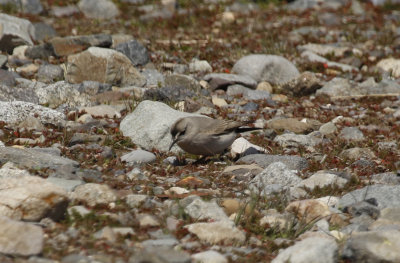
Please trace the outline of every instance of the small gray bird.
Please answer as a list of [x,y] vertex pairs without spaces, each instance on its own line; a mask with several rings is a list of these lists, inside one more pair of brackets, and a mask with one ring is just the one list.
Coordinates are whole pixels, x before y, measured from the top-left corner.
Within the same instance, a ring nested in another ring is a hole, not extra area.
[[261,128],[245,127],[240,127],[252,122],[243,122],[228,120],[222,120],[205,117],[195,116],[193,117],[185,117],[177,120],[172,126],[170,130],[173,140],[169,148],[169,151],[175,143],[186,152],[197,155],[209,156],[221,153],[233,143],[238,133],[260,129]]

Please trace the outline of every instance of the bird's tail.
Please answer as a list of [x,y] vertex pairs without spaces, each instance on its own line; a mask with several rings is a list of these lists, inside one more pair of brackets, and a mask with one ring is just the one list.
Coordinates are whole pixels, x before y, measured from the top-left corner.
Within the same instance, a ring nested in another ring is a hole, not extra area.
[[250,131],[259,130],[263,129],[264,128],[249,127],[240,127],[236,129],[236,130],[237,133],[241,133]]

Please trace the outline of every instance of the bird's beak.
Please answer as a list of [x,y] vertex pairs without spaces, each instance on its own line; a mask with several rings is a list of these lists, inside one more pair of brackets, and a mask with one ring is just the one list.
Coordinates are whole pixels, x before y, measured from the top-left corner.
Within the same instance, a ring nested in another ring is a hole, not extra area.
[[170,146],[169,147],[168,151],[172,150],[171,149],[178,140],[180,133],[179,133],[175,136],[175,140],[174,138]]

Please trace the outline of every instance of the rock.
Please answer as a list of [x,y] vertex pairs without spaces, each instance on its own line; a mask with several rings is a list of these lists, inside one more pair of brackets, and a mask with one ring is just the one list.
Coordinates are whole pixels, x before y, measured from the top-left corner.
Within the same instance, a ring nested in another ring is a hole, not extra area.
[[34,31],[34,39],[37,41],[41,41],[48,40],[56,36],[57,34],[53,27],[45,23],[41,22],[37,23],[34,23],[33,25],[35,30]]
[[103,135],[95,135],[84,133],[74,133],[71,138],[68,144],[70,146],[76,145],[76,144],[95,143],[100,143],[105,140],[105,136]]
[[378,68],[389,73],[391,77],[398,78],[400,77],[400,59],[388,58],[386,59],[384,59],[378,62],[377,67]]
[[388,207],[395,207],[400,206],[400,186],[376,185],[371,185],[365,187],[361,189],[355,190],[344,195],[340,200],[338,206],[339,210],[349,206],[362,201],[371,199],[376,203],[378,208],[381,209]]
[[147,151],[138,149],[126,154],[122,155],[121,157],[121,161],[127,162],[130,165],[146,163],[150,163],[155,161],[156,160],[156,156],[152,153]]
[[44,82],[47,83],[53,83],[51,82],[62,80],[64,77],[64,71],[61,67],[57,65],[48,64],[44,64],[40,66],[38,71],[37,73],[37,77],[38,81]]
[[45,128],[40,122],[38,119],[32,116],[28,116],[25,120],[19,123],[18,128],[23,128],[29,131],[35,130],[38,131],[43,131]]
[[197,199],[193,201],[183,209],[191,218],[198,220],[204,220],[221,221],[225,220],[225,221],[229,220],[227,216],[222,208],[218,206],[216,202],[205,202],[200,199]]
[[144,228],[147,227],[155,227],[160,225],[160,224],[156,218],[152,215],[148,214],[139,214],[138,213],[137,218],[139,222],[140,227]]
[[249,187],[252,191],[259,192],[266,196],[266,186],[276,184],[283,186],[294,186],[301,182],[301,178],[297,174],[297,170],[290,170],[284,163],[278,162],[274,162],[267,167],[253,179],[251,181]]
[[66,80],[72,83],[80,83],[86,80],[91,80],[109,84],[126,86],[128,85],[141,86],[145,85],[145,79],[134,67],[129,59],[121,53],[110,49],[95,47],[90,47],[89,49],[77,54],[68,56],[68,63],[70,63],[66,73]]
[[0,163],[5,163],[10,161],[16,164],[20,167],[30,169],[48,169],[55,170],[56,173],[75,173],[79,164],[77,162],[67,158],[56,156],[57,155],[41,152],[35,148],[28,148],[20,149],[12,147],[0,147]]
[[14,87],[16,84],[16,82],[14,74],[10,71],[5,70],[1,69],[0,70],[0,81],[1,85],[5,85],[5,86],[14,88]]
[[234,157],[239,156],[243,156],[251,154],[255,154],[260,153],[267,152],[267,150],[259,146],[253,144],[248,141],[245,138],[241,137],[235,140],[231,146],[231,155]]
[[72,192],[78,185],[81,185],[85,183],[81,180],[70,180],[61,178],[53,177],[48,177],[46,180],[46,181],[55,185],[63,189],[68,192]]
[[[124,136],[130,137],[133,143],[145,149],[150,150],[154,148],[161,151],[167,151],[172,141],[169,130],[173,123],[180,118],[191,116],[200,116],[198,115],[185,113],[174,110],[163,103],[150,101],[142,101],[133,112],[129,114],[121,121],[120,128]],[[170,150],[177,152],[179,147],[175,146]]]
[[235,227],[233,222],[229,221],[216,221],[218,222],[206,223],[198,223],[190,224],[185,226],[189,232],[195,234],[202,242],[206,242],[212,244],[217,244],[221,243],[226,244],[242,244],[245,240],[245,234],[237,228]]
[[366,258],[368,262],[396,262],[400,261],[400,251],[397,249],[392,249],[400,246],[400,239],[399,237],[400,231],[393,230],[389,231],[379,231],[357,232],[353,233],[350,237],[345,244],[342,256],[345,260],[349,260],[352,262],[366,262]]
[[109,118],[120,118],[121,116],[120,112],[115,109],[114,107],[107,105],[96,105],[98,106],[87,107],[81,108],[81,111],[83,111],[89,114],[94,117]]
[[66,56],[78,53],[87,49],[90,47],[102,47],[106,48],[111,46],[112,42],[111,36],[107,34],[98,34],[96,35],[82,35],[78,36],[56,37],[51,39],[50,42],[53,48],[56,55],[59,56]]
[[322,143],[322,135],[320,136],[313,136],[318,134],[311,133],[307,135],[300,134],[284,133],[286,134],[279,135],[275,137],[273,141],[278,143],[281,147],[288,148],[294,147],[295,148],[302,146],[305,147],[309,147],[310,150],[315,146]]
[[375,174],[371,175],[371,183],[376,184],[395,185],[399,185],[400,183],[400,178],[397,174],[389,172],[385,173],[383,173]]
[[203,79],[208,82],[209,82],[210,88],[211,90],[222,89],[223,89],[231,85],[237,84],[253,89],[255,89],[257,85],[257,82],[252,78],[248,76],[232,74],[220,73],[213,73],[205,75]]
[[219,107],[223,107],[228,105],[228,104],[225,99],[217,97],[218,96],[212,96],[212,102],[215,106]]
[[294,217],[292,214],[284,213],[282,214],[278,212],[274,209],[268,209],[265,213],[266,215],[260,219],[260,223],[259,221],[260,226],[271,228],[277,228],[281,231],[284,231],[288,229],[294,221]]
[[118,51],[122,53],[130,59],[134,66],[141,66],[146,64],[150,61],[149,56],[147,49],[140,43],[136,40],[130,40],[130,41],[118,44],[115,48]]
[[309,43],[305,45],[301,45],[297,46],[297,49],[301,52],[307,50],[322,56],[332,55],[336,57],[342,57],[351,54],[351,47],[342,46],[331,44],[321,44]]
[[129,263],[142,263],[146,262],[157,263],[191,263],[190,254],[184,251],[172,249],[169,247],[149,246],[144,249],[136,251],[129,259]]
[[354,141],[360,141],[364,140],[364,136],[362,132],[356,127],[347,127],[343,128],[338,137],[345,140]]
[[333,62],[328,60],[323,57],[316,54],[310,51],[305,51],[301,53],[301,57],[309,61],[309,62],[320,63],[321,63],[325,65],[330,68],[338,68],[342,71],[347,72],[358,71],[358,68],[346,64],[335,62]]
[[294,213],[298,219],[307,224],[314,223],[319,220],[329,216],[332,214],[328,206],[324,203],[314,199],[305,199],[307,200],[293,201],[284,209],[288,212]]
[[168,87],[175,87],[192,91],[196,93],[200,93],[201,87],[197,80],[187,75],[179,74],[170,74],[172,75],[167,75],[165,78],[165,86]]
[[292,132],[297,133],[305,134],[311,132],[313,129],[312,125],[309,124],[298,120],[294,118],[282,118],[280,119],[272,119],[268,121],[267,122],[267,126],[272,129],[279,131],[287,130]]
[[33,45],[32,38],[34,34],[34,28],[32,24],[28,20],[19,18],[2,13],[0,15],[0,50],[6,52],[10,54],[13,52],[14,48],[23,45]]
[[75,5],[56,6],[54,6],[54,5],[52,6],[51,7],[51,14],[57,17],[60,17],[71,16],[80,12],[77,6]]
[[128,206],[132,208],[139,207],[146,202],[150,200],[149,196],[140,194],[131,194],[126,196],[126,202]]
[[347,184],[348,180],[340,177],[337,175],[331,172],[322,170],[317,172],[310,177],[304,180],[297,185],[297,187],[306,188],[312,191],[317,187],[322,188],[330,186],[334,188],[336,187],[340,189],[344,187]]
[[35,93],[39,100],[39,104],[46,105],[51,108],[66,107],[76,108],[79,107],[90,106],[95,103],[91,101],[91,97],[87,94],[82,93],[78,91],[78,86],[70,84],[65,81],[59,81],[53,84],[42,86],[41,84],[36,86]]
[[370,78],[363,82],[358,84],[346,79],[336,77],[330,81],[325,84],[322,88],[316,91],[316,96],[327,96],[331,97],[344,96],[374,95],[377,94],[400,94],[400,85],[390,80],[384,79],[379,83],[375,83],[374,79]]
[[227,90],[226,94],[229,96],[242,95],[244,99],[251,100],[270,100],[271,96],[269,92],[260,90],[252,90],[241,85],[239,85],[235,84],[228,87]]
[[70,195],[71,199],[75,201],[82,202],[92,207],[98,205],[110,205],[108,204],[117,200],[116,196],[112,189],[110,189],[108,185],[104,185],[92,183],[88,183],[83,185],[77,186],[74,191]]
[[31,63],[30,64],[26,64],[20,67],[16,68],[16,72],[20,75],[24,77],[31,77],[38,71],[39,67],[38,65]]
[[337,131],[336,125],[335,124],[331,122],[328,122],[320,126],[319,131],[321,134],[326,135],[332,135],[336,133]]
[[323,83],[314,73],[306,71],[307,72],[302,72],[298,77],[288,82],[282,86],[282,90],[287,93],[288,93],[294,96],[303,96],[312,94],[323,86]]
[[169,87],[155,88],[147,89],[142,97],[142,99],[146,100],[150,100],[163,102],[168,103],[176,103],[183,100],[195,97],[197,96],[195,92],[182,86],[172,86],[174,87]]
[[44,233],[41,227],[28,223],[16,221],[0,215],[0,230],[2,237],[0,240],[0,253],[8,255],[17,256],[28,256],[40,254],[42,252],[44,239]]
[[165,193],[171,195],[179,195],[188,194],[190,191],[184,188],[180,187],[172,187],[168,189]]
[[253,54],[243,57],[238,61],[237,61],[233,67],[232,72],[236,73],[236,74],[249,76],[257,81],[257,82],[266,81],[273,85],[284,84],[295,78],[299,76],[299,72],[295,66],[289,61],[283,57],[274,55]]
[[55,53],[52,45],[48,43],[45,43],[43,44],[32,46],[27,47],[24,53],[24,55],[28,58],[33,59],[37,59],[48,60],[51,56],[55,56]]
[[146,79],[146,87],[153,88],[161,87],[165,85],[165,79],[163,75],[158,71],[154,69],[144,69],[141,73]]
[[106,0],[81,0],[78,4],[79,9],[83,12],[85,16],[89,18],[100,19],[110,19],[115,18],[118,14],[119,16],[119,11],[117,7],[112,1]]
[[261,167],[264,168],[268,167],[271,164],[275,162],[280,162],[284,163],[287,167],[288,169],[292,170],[296,170],[300,171],[307,168],[308,166],[308,161],[305,159],[299,156],[291,155],[277,155],[257,154],[251,154],[253,155],[248,155],[241,158],[236,162],[240,163],[244,163],[248,164],[255,163]]
[[[25,170],[21,170],[10,164],[5,164],[0,170],[0,215],[9,217],[17,220],[36,221],[40,221],[42,218],[49,217],[55,220],[62,219],[68,205],[68,199],[66,191],[53,184],[48,182],[40,177],[32,176]],[[2,147],[1,150],[7,147]]]
[[326,238],[316,237],[312,237],[304,239],[298,242],[294,245],[282,250],[274,260],[272,260],[272,263],[280,263],[289,262],[294,263],[317,262],[332,263],[337,262],[338,252],[338,246],[334,240]]
[[228,259],[226,257],[219,253],[213,250],[209,250],[201,252],[192,255],[191,257],[194,263],[228,263]]
[[22,5],[20,6],[22,13],[33,14],[31,15],[36,15],[40,14],[43,10],[43,8],[39,0],[23,0],[18,2]]
[[318,7],[318,4],[319,2],[315,0],[298,0],[291,2],[286,8],[289,10],[299,12],[305,11],[305,10],[314,8]]
[[192,73],[209,73],[213,70],[209,63],[205,60],[201,60],[193,59],[189,64],[189,71]]
[[376,158],[375,154],[368,148],[364,148],[354,147],[356,148],[352,148],[345,150],[344,150],[338,155],[341,157],[346,159],[355,160],[362,159],[360,158],[372,159]]

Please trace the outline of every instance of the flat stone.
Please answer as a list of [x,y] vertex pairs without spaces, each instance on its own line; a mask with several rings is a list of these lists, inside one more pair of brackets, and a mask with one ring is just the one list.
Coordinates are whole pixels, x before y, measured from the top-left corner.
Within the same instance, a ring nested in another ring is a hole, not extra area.
[[30,256],[39,254],[42,252],[44,239],[44,233],[41,227],[28,223],[16,221],[0,215],[0,230],[2,238],[0,240],[0,253],[8,255],[17,256]]
[[238,84],[253,89],[255,89],[257,85],[257,82],[252,78],[248,76],[232,74],[222,73],[213,73],[205,75],[203,79],[208,82],[209,82],[210,88],[211,90],[222,89],[223,89],[231,85]]
[[200,252],[192,255],[192,259],[194,263],[228,263],[228,259],[223,255],[213,250],[208,250],[206,251]]
[[261,167],[264,168],[268,167],[271,164],[275,162],[281,162],[285,164],[290,170],[298,170],[300,171],[308,167],[308,161],[305,159],[299,156],[291,155],[279,155],[257,154],[251,154],[253,155],[248,155],[241,158],[236,162],[240,163],[244,163],[248,164],[255,163]]
[[112,43],[112,39],[110,35],[106,34],[99,34],[95,35],[82,35],[78,36],[56,37],[51,39],[50,42],[53,48],[56,55],[59,56],[66,56],[81,52],[85,50],[90,47],[110,47]]
[[106,0],[81,0],[78,4],[79,9],[84,13],[86,17],[90,18],[99,19],[110,19],[114,18],[119,15],[119,11],[117,7],[112,1]]
[[108,185],[104,185],[92,183],[88,183],[86,184],[77,186],[74,191],[70,195],[71,199],[80,202],[82,202],[92,207],[98,205],[110,205],[108,204],[117,200],[117,198],[114,192]]
[[242,58],[236,62],[232,69],[232,72],[242,75],[248,76],[256,80],[257,82],[266,81],[274,85],[283,84],[295,78],[299,75],[299,72],[295,66],[289,61],[285,58],[280,56],[274,55],[252,54],[253,55],[248,55]]
[[64,215],[69,201],[66,191],[42,178],[30,175],[27,171],[19,169],[12,165],[6,164],[0,170],[0,214],[17,220],[36,221],[40,221],[42,218],[49,217],[55,220],[61,219]]
[[352,262],[365,262],[365,259],[368,259],[368,262],[400,262],[400,251],[394,248],[400,247],[400,231],[392,230],[390,231],[378,231],[358,232],[352,233],[352,234],[345,244],[344,249],[342,255],[343,258],[351,261]]
[[97,106],[87,107],[81,108],[81,111],[84,111],[94,117],[111,118],[120,118],[121,116],[120,112],[115,109],[114,107],[107,105],[95,105]]
[[97,47],[91,47],[87,50],[77,54],[68,56],[68,60],[69,66],[66,73],[66,79],[71,83],[80,83],[86,80],[90,80],[115,85],[127,86],[129,85],[140,86],[140,87],[145,85],[145,79],[138,71],[127,57],[121,53],[115,50]]
[[217,221],[225,220],[229,220],[227,216],[222,208],[218,206],[216,202],[205,202],[200,199],[196,199],[183,209],[191,218],[198,220],[205,220],[203,219]]
[[289,262],[294,263],[317,262],[332,263],[337,262],[338,254],[338,246],[334,240],[326,238],[312,237],[304,239],[298,242],[294,245],[287,248],[281,251],[276,258],[272,260],[272,263],[280,263]]
[[308,178],[304,180],[297,185],[297,187],[303,187],[308,189],[312,191],[313,190],[317,187],[322,188],[330,186],[333,187],[343,188],[348,181],[347,179],[342,178],[335,174],[328,171],[323,171],[323,170],[317,172]]
[[313,129],[312,125],[309,124],[298,120],[294,118],[282,118],[280,119],[272,119],[268,121],[267,122],[267,126],[272,129],[277,130],[287,130],[295,133],[299,133],[303,134],[311,132]]
[[245,235],[242,231],[235,227],[233,222],[229,221],[216,221],[218,222],[206,223],[196,223],[184,226],[188,229],[188,231],[196,235],[202,242],[206,242],[212,244],[217,244],[221,243],[226,244],[242,244],[245,240]]
[[378,185],[371,185],[363,188],[352,191],[346,194],[341,198],[338,205],[339,210],[359,202],[373,198],[376,202],[378,208],[381,209],[388,207],[400,207],[400,186]]
[[125,154],[121,156],[121,161],[127,162],[130,165],[145,163],[150,163],[155,161],[156,160],[156,156],[152,153],[147,151],[138,149],[139,150],[133,150],[132,152]]

